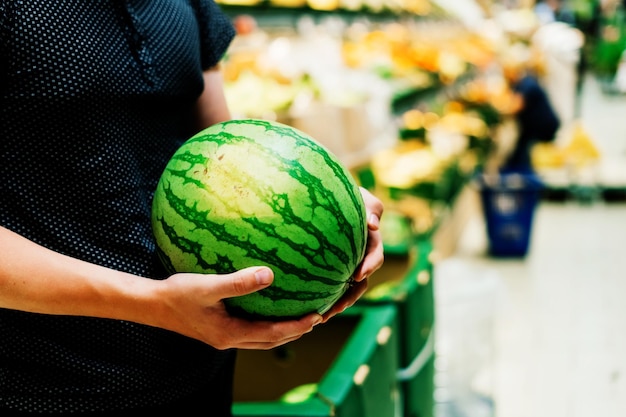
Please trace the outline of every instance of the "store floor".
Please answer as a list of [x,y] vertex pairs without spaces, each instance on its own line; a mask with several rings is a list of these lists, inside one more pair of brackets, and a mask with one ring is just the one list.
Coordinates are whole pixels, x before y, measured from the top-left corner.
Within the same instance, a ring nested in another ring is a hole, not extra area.
[[[626,417],[626,202],[607,202],[600,200],[585,203],[569,200],[564,202],[542,201],[537,209],[532,229],[530,251],[524,259],[495,259],[486,255],[487,244],[483,217],[479,211],[467,224],[455,254],[437,264],[435,272],[439,323],[437,378],[438,417],[584,417]],[[626,167],[626,96],[605,96],[592,76],[585,81],[581,102],[581,120],[602,153],[601,165],[597,172],[600,180],[625,185],[623,172]]]

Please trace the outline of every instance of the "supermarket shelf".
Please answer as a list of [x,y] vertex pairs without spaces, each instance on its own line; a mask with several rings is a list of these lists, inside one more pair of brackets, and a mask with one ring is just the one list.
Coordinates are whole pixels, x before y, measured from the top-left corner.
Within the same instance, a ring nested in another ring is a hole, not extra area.
[[286,26],[295,27],[299,19],[306,16],[318,21],[331,17],[336,17],[347,23],[365,20],[375,23],[382,23],[394,21],[426,19],[433,20],[444,18],[448,20],[452,18],[444,11],[436,6],[426,17],[408,11],[384,9],[374,10],[364,7],[357,10],[338,9],[334,10],[320,10],[308,6],[296,7],[282,7],[273,5],[269,2],[261,2],[255,5],[239,5],[220,3],[220,7],[228,16],[235,16],[243,14],[249,14],[254,16],[260,26]]

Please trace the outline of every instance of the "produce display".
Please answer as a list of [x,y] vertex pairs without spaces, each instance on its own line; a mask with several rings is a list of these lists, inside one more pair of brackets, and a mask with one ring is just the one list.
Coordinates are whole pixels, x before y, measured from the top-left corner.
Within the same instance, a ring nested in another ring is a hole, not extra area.
[[443,11],[436,3],[430,0],[218,0],[217,2],[222,5],[233,6],[269,6],[275,9],[291,9],[303,12],[309,11],[336,12],[340,11],[347,12],[392,13],[409,13],[417,15],[431,15]]
[[[400,395],[392,395],[393,402],[401,403],[393,414],[405,417],[432,417],[434,413],[435,352],[432,341],[434,323],[433,262],[452,253],[466,220],[472,215],[475,203],[469,182],[482,170],[491,165],[516,136],[514,117],[521,101],[508,83],[501,61],[503,50],[511,46],[489,24],[471,29],[427,0],[222,0],[230,5],[254,2],[253,8],[227,8],[234,16],[238,34],[223,63],[227,101],[235,117],[282,123],[314,137],[348,169],[344,174],[382,199],[386,209],[380,224],[386,260],[382,268],[369,279],[369,288],[355,307],[367,310],[375,305],[392,305],[398,313],[398,348],[392,351],[398,358],[399,368],[393,370]],[[320,377],[299,381],[296,389],[239,400],[234,414],[238,417],[263,417],[274,415],[312,416],[309,406],[322,400],[324,406],[332,405],[333,413],[318,410],[316,415],[360,417],[375,409],[373,404],[389,401],[389,392],[379,383],[370,396],[360,392],[354,412],[341,411],[340,402],[325,396]],[[280,283],[275,289],[250,300],[253,314],[278,314],[273,308],[285,308],[280,314],[295,315],[296,305],[324,309],[344,290],[346,281],[338,278],[327,287],[328,273],[315,277],[316,293],[308,291],[312,283],[293,278],[294,285]],[[292,247],[281,241],[287,232],[300,235],[309,217],[298,217],[292,229],[263,228],[262,239],[282,251]],[[520,24],[511,34],[512,41],[519,42],[529,25]],[[329,235],[328,246],[343,233],[316,230],[315,237]],[[355,381],[357,390],[362,390],[362,373],[340,380]],[[269,178],[281,172],[255,168],[255,174]],[[293,360],[291,356],[278,352],[267,362]],[[339,185],[315,184],[315,189],[327,188],[333,197]],[[324,182],[333,175],[326,171],[311,173]],[[280,411],[269,410],[268,401],[281,400]],[[349,273],[359,261],[357,255],[349,257],[353,264],[341,273]],[[359,234],[351,220],[347,221],[353,237]],[[370,371],[369,364],[357,364],[360,371]],[[309,268],[295,270],[296,276],[304,276]],[[323,344],[307,347],[317,354]],[[246,363],[252,372],[257,372],[257,364]],[[335,380],[330,391],[338,392],[339,383]],[[203,211],[201,205],[191,205],[194,212]],[[281,274],[292,267],[279,265]],[[291,218],[277,210],[279,219]],[[183,252],[178,242],[173,251]],[[220,195],[219,202],[228,201],[225,195]],[[240,306],[228,300],[230,308]]]
[[597,163],[601,155],[599,150],[581,122],[577,122],[572,129],[571,140],[564,145],[552,143],[541,143],[534,146],[532,154],[533,165],[541,172],[558,169],[578,169],[587,167]]
[[[498,45],[489,39],[471,31],[453,19],[415,21],[401,18],[378,22],[373,20],[339,21],[331,17],[314,21],[302,16],[292,28],[267,28],[251,25],[249,16],[243,19],[245,26],[225,61],[226,93],[229,105],[238,116],[276,120],[295,127],[318,139],[336,155],[364,185],[385,201],[387,215],[406,216],[413,233],[429,236],[437,226],[443,206],[451,205],[459,191],[476,170],[482,166],[495,146],[499,124],[514,111],[516,98],[497,69]],[[406,209],[418,205],[420,210]],[[372,181],[362,181],[368,175]]]
[[[452,254],[466,220],[473,215],[475,187],[467,186],[484,172],[496,172],[514,146],[518,133],[515,115],[523,104],[506,73],[509,59],[519,52],[529,55],[525,64],[542,78],[550,71],[546,57],[533,51],[533,34],[540,24],[530,7],[512,11],[494,7],[479,26],[464,25],[468,20],[452,16],[435,5],[445,3],[455,7],[467,2],[418,0],[220,0],[236,18],[238,34],[223,63],[229,107],[237,117],[277,121],[314,137],[350,171],[343,173],[382,199],[386,210],[380,224],[386,254],[385,266],[369,279],[370,286],[356,307],[367,309],[370,303],[393,304],[399,313],[400,367],[397,375],[409,375],[400,385],[403,406],[394,413],[406,417],[433,417],[434,352],[427,349],[433,323],[432,262]],[[540,175],[551,169],[584,168],[594,164],[601,155],[581,125],[573,127],[570,140],[538,145],[533,149],[533,161]],[[304,405],[320,401],[335,408],[337,404],[322,395],[321,383],[313,379],[301,382],[298,389],[282,392],[280,412],[268,412],[263,403],[242,401],[236,409],[236,417],[263,417],[271,415],[312,415]],[[320,300],[327,307],[344,288],[340,277],[335,289],[322,288],[314,295],[303,290],[311,283],[297,282],[293,288],[283,284],[251,302],[255,313],[284,305],[287,316],[294,313],[295,306]],[[355,417],[365,415],[370,397],[360,394],[358,412],[329,414]],[[268,239],[284,248],[277,233]],[[487,10],[492,2],[475,2]],[[298,218],[293,231],[304,227]],[[326,180],[327,174],[317,172],[316,177]],[[388,395],[385,390],[377,389],[375,395]],[[236,5],[253,5],[239,9]]]
[[271,286],[259,292],[226,300],[227,307],[236,313],[252,317],[275,318],[298,317],[311,312],[325,313],[349,287],[353,273],[364,256],[367,234],[364,203],[355,180],[335,156],[308,135],[289,126],[266,120],[244,119],[220,123],[200,132],[181,146],[171,159],[162,175],[154,196],[152,215],[153,229],[161,258],[171,272],[228,273],[250,266],[267,265],[274,271],[275,279]]

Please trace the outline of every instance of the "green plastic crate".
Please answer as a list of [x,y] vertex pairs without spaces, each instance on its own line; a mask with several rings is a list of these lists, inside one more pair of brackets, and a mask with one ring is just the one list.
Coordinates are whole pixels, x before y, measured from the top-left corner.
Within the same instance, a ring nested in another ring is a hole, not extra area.
[[396,372],[398,365],[398,353],[397,311],[394,306],[354,306],[299,339],[284,346],[267,351],[243,350],[238,352],[235,376],[233,414],[237,417],[293,417],[312,416],[335,417],[376,417],[397,416],[400,408],[400,390]]
[[370,277],[370,288],[358,303],[360,305],[395,305],[398,311],[399,343],[399,367],[397,376],[401,389],[403,409],[402,415],[406,417],[432,417],[434,413],[434,340],[435,310],[432,274],[433,270],[431,259],[432,244],[429,240],[413,241],[407,254],[386,255],[384,266]]

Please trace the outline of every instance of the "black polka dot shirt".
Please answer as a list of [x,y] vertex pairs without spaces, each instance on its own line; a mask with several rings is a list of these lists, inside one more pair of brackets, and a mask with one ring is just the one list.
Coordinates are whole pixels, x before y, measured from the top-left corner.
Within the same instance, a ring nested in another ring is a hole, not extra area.
[[[150,223],[151,195],[166,162],[180,144],[193,134],[193,104],[203,89],[202,70],[219,63],[234,35],[231,23],[211,0],[0,0],[0,224],[46,247],[80,259],[159,280],[166,276],[155,255]],[[173,402],[205,390],[207,408],[217,410],[230,400],[218,375],[230,374],[232,352],[218,352],[208,346],[170,332],[126,322],[79,317],[48,316],[0,309],[0,409],[37,413],[78,413],[147,407]]]

